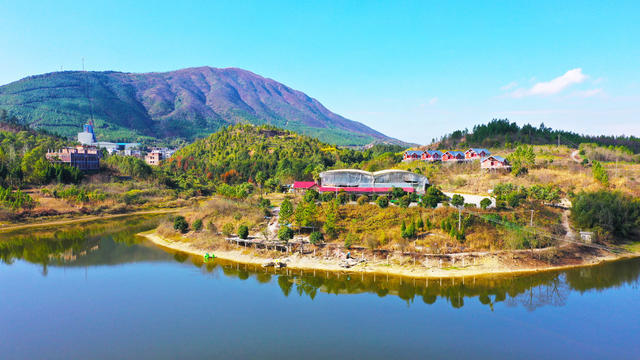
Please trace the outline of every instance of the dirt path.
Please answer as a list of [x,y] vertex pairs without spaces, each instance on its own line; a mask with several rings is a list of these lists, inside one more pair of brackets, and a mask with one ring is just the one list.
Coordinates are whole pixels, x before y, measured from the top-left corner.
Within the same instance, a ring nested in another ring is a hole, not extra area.
[[576,150],[572,152],[570,156],[572,160],[578,163],[581,163],[582,161],[582,160],[579,155],[579,150]]
[[161,214],[177,212],[183,208],[176,208],[174,209],[165,209],[141,211],[121,214],[103,215],[91,216],[79,218],[44,222],[15,225],[0,225],[0,233],[8,231],[29,228],[48,226],[62,225],[92,221],[96,220],[111,219],[115,218],[139,215]]

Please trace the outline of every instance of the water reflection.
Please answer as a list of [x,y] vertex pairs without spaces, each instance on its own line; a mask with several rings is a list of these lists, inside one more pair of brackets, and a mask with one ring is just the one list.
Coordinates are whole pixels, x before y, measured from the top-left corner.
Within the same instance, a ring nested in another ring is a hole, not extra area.
[[99,222],[34,231],[33,230],[0,234],[0,258],[6,265],[21,260],[42,265],[42,272],[46,276],[48,266],[85,266],[112,265],[132,262],[155,261],[189,264],[200,269],[205,274],[220,274],[241,280],[252,279],[261,284],[272,284],[279,287],[284,296],[303,296],[314,300],[319,293],[334,294],[353,294],[370,293],[382,297],[392,296],[401,299],[410,305],[417,301],[426,304],[433,304],[441,298],[454,308],[462,308],[466,303],[476,301],[493,309],[494,305],[501,302],[509,306],[521,306],[531,311],[544,306],[566,306],[570,292],[600,291],[608,288],[628,285],[637,287],[640,274],[640,259],[625,260],[592,267],[522,276],[485,276],[448,279],[435,279],[423,280],[393,277],[382,274],[369,275],[341,273],[292,271],[287,269],[277,270],[233,263],[217,259],[213,262],[203,263],[201,258],[177,252],[166,252],[144,242],[135,234],[154,228],[158,221],[158,217],[133,217],[124,220]]
[[11,264],[17,260],[23,260],[28,262],[42,265],[42,273],[46,276],[48,266],[83,266],[112,265],[142,261],[165,261],[169,256],[146,246],[139,245],[142,239],[135,234],[155,228],[159,220],[158,216],[137,216],[118,220],[107,220],[88,223],[68,225],[57,227],[19,230],[0,234],[0,261],[6,264]]
[[476,299],[482,304],[493,308],[494,304],[502,302],[509,306],[521,306],[531,311],[543,306],[566,306],[568,295],[573,291],[583,292],[627,285],[637,287],[640,274],[640,259],[632,259],[586,268],[575,269],[559,272],[549,272],[523,276],[484,276],[448,279],[410,279],[383,275],[341,274],[326,272],[311,272],[265,269],[256,266],[236,264],[219,260],[203,265],[203,270],[210,273],[220,272],[229,277],[235,277],[241,280],[254,278],[260,283],[269,283],[275,279],[284,296],[304,296],[314,299],[319,292],[331,294],[348,294],[373,293],[380,297],[393,296],[400,298],[410,305],[416,301],[421,301],[426,304],[434,304],[439,298],[445,300],[454,308],[462,308],[466,302]]

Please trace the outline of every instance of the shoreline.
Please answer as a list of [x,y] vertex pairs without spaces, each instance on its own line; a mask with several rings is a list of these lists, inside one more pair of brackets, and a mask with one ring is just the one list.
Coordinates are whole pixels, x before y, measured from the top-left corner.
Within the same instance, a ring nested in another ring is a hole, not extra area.
[[[306,271],[325,271],[349,273],[381,274],[413,278],[454,278],[470,276],[511,275],[523,275],[543,272],[564,270],[573,268],[593,266],[608,262],[631,258],[640,257],[640,253],[632,252],[620,255],[608,253],[604,255],[600,254],[587,259],[578,264],[554,265],[539,267],[516,267],[501,263],[501,254],[490,254],[482,258],[480,264],[440,268],[441,267],[426,267],[422,265],[404,265],[396,264],[388,265],[383,261],[378,261],[374,264],[369,261],[349,268],[344,268],[339,265],[339,259],[327,259],[297,254],[281,257],[290,259],[286,268]],[[137,234],[159,247],[201,257],[212,250],[201,249],[187,242],[169,240],[152,231]],[[219,250],[213,252],[216,258],[237,263],[261,266],[274,258],[260,256],[254,253],[252,249],[240,249],[231,251]],[[513,255],[508,252],[503,255]]]
[[123,217],[143,215],[166,214],[176,212],[184,209],[182,208],[169,208],[167,209],[146,210],[117,214],[97,215],[93,215],[82,217],[77,217],[69,219],[48,221],[23,224],[14,224],[3,226],[0,225],[0,233],[29,228],[61,225],[65,225],[69,224],[111,219]]

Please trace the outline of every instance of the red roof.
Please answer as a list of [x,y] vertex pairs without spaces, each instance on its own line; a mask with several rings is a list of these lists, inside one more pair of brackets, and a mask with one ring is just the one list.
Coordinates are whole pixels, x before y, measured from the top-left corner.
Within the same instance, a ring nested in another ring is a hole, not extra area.
[[315,182],[311,181],[295,181],[293,185],[293,188],[296,189],[309,189],[317,185]]
[[[392,191],[392,187],[319,187],[318,190],[320,192],[335,192],[344,190],[346,192],[361,192],[382,193],[386,193]],[[413,193],[415,188],[410,187],[406,187],[402,189],[406,192]]]

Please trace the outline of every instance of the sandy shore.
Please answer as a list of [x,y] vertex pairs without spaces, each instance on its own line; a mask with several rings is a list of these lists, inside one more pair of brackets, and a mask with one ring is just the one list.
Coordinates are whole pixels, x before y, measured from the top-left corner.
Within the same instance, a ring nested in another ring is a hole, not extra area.
[[[441,268],[438,264],[423,264],[419,262],[414,265],[410,260],[402,265],[393,260],[388,264],[386,259],[370,260],[347,269],[340,267],[338,259],[327,259],[317,256],[295,254],[287,256],[284,253],[280,259],[288,258],[287,267],[292,269],[360,273],[373,273],[416,278],[441,278],[492,275],[507,274],[524,274],[545,271],[552,271],[578,267],[591,266],[624,258],[639,257],[640,253],[615,254],[602,252],[596,255],[591,255],[584,258],[578,263],[556,266],[519,266],[513,255],[508,253],[491,253],[465,264],[460,261],[453,266],[445,266]],[[158,246],[163,248],[182,252],[201,257],[208,253],[214,253],[217,258],[245,264],[261,265],[274,259],[257,255],[253,249],[242,249],[227,251],[201,249],[187,242],[173,241],[166,239],[152,231],[138,234]]]

